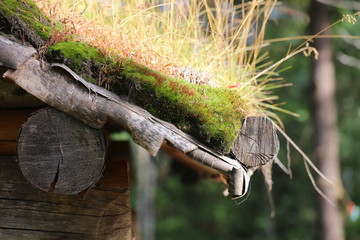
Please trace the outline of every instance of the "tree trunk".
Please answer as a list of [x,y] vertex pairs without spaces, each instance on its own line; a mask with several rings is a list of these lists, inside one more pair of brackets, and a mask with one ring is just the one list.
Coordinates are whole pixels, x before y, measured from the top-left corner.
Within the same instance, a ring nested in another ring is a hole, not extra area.
[[[330,39],[316,39],[315,46],[320,54],[318,60],[313,62],[313,69],[312,76],[314,83],[315,118],[316,138],[316,156],[319,168],[328,178],[334,182],[334,186],[330,186],[319,179],[319,185],[322,190],[336,206],[333,206],[322,197],[319,198],[320,212],[319,220],[321,229],[320,233],[323,240],[339,240],[344,239],[343,221],[340,207],[338,205],[338,201],[341,195],[341,183],[339,159],[337,119],[337,112],[335,96],[336,88],[335,69],[332,58],[332,51]],[[311,26],[313,35],[330,25],[328,11],[326,6],[314,0],[311,7]]]

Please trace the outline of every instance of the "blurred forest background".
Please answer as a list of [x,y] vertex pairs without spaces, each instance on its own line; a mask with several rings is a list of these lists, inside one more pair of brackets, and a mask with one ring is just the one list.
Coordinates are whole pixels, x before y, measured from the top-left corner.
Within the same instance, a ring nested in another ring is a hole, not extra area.
[[[272,194],[276,217],[271,217],[271,207],[261,172],[256,172],[252,178],[250,193],[247,199],[239,205],[221,195],[224,186],[211,180],[201,179],[189,169],[165,157],[156,159],[156,167],[158,171],[155,208],[155,239],[198,239],[302,239],[320,239],[320,196],[314,189],[304,167],[303,158],[293,149],[291,153],[293,178],[291,179],[275,165],[273,172],[274,184]],[[360,239],[360,227],[359,208],[355,205],[360,203],[360,158],[358,153],[360,133],[360,101],[358,92],[360,88],[360,39],[346,38],[331,38],[332,59],[336,72],[336,98],[339,145],[340,172],[344,188],[344,194],[339,204],[344,222],[345,239]],[[316,163],[315,151],[317,135],[315,120],[314,85],[312,78],[313,60],[300,54],[289,60],[280,67],[285,70],[280,75],[294,85],[276,91],[282,102],[287,102],[283,107],[300,115],[296,117],[278,113],[284,123],[287,133],[302,149]],[[312,34],[310,26],[311,11],[320,14],[310,0],[305,1],[285,0],[274,11],[267,27],[266,39],[301,36]],[[360,10],[360,3],[356,1],[347,1],[317,0],[327,6],[329,23],[333,23],[342,18],[344,14],[353,14]],[[351,24],[346,20],[332,27],[329,34],[349,36],[360,36],[360,23]],[[300,39],[293,41],[285,41],[274,43],[268,49],[270,58],[277,60],[285,56],[290,44],[295,47],[304,41]],[[286,141],[281,140],[280,160],[286,161]]]

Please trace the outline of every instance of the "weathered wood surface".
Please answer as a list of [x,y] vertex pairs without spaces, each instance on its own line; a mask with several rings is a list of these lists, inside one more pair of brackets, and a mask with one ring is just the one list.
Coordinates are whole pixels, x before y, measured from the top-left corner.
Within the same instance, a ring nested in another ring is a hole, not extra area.
[[106,150],[104,134],[102,130],[94,129],[56,109],[46,108],[35,113],[25,122],[21,129],[17,146],[17,153],[20,169],[29,182],[43,191],[51,191],[62,194],[75,194],[88,188],[97,182],[101,175],[104,167],[105,151]]
[[197,172],[198,175],[203,177],[206,178],[217,178],[217,179],[221,177],[219,172],[212,168],[197,161],[195,161],[180,151],[166,144],[163,144],[162,149],[164,151],[174,159],[179,161],[188,167]]
[[[2,76],[8,69],[8,68],[0,66],[0,109],[4,109],[25,108],[30,108],[44,106],[45,104],[35,97],[24,90],[13,82],[8,79],[4,79]],[[2,57],[0,54],[0,58]]]
[[57,239],[65,239],[128,240],[132,239],[131,228],[131,212],[128,180],[127,161],[129,156],[128,149],[128,145],[121,143],[114,146],[110,142],[109,151],[109,155],[106,160],[107,168],[98,184],[86,194],[74,195],[61,195],[43,192],[35,188],[28,182],[21,173],[15,157],[0,157],[0,239],[22,240]]
[[156,154],[165,140],[185,154],[195,150],[200,151],[204,151],[205,155],[214,157],[200,160],[202,163],[212,167],[214,166],[213,160],[216,160],[217,170],[225,174],[230,174],[229,169],[236,168],[241,168],[240,163],[235,160],[225,157],[214,152],[210,149],[202,145],[190,136],[185,134],[172,125],[155,118],[146,111],[123,100],[118,96],[104,89],[100,93],[93,89],[89,89],[90,84],[88,82],[86,87],[80,87],[83,85],[79,81],[75,81],[72,75],[68,75],[64,72],[55,71],[47,65],[41,66],[38,60],[31,58],[20,68],[15,71],[9,70],[3,75],[12,80],[27,91],[46,103],[95,128],[101,128],[109,120],[128,129],[136,143],[148,150],[152,155]]
[[0,60],[0,65],[16,69],[20,66],[28,59],[37,52],[36,51],[35,49],[31,47],[26,47],[22,45],[15,42],[11,41],[4,37],[0,35],[0,55],[2,56]]
[[[131,134],[135,142],[149,151],[151,155],[156,155],[161,146],[165,142],[196,160],[228,176],[232,179],[237,179],[233,177],[237,169],[243,169],[242,161],[252,159],[249,163],[255,166],[258,166],[271,160],[270,156],[275,156],[277,143],[272,143],[270,148],[275,152],[264,151],[260,139],[262,133],[259,131],[248,131],[244,128],[251,125],[251,129],[261,129],[258,127],[253,127],[250,123],[244,124],[243,128],[245,136],[251,136],[255,134],[259,134],[257,139],[250,141],[245,140],[244,144],[248,146],[239,151],[235,146],[233,149],[234,154],[237,155],[237,159],[232,159],[216,152],[200,143],[195,139],[179,130],[173,125],[160,120],[154,117],[146,111],[125,101],[115,94],[85,81],[70,69],[64,65],[58,64],[49,65],[45,63],[42,64],[34,58],[30,58],[22,66],[15,70],[8,70],[3,76],[12,80],[18,85],[42,101],[95,128],[100,128],[109,120],[127,129]],[[245,179],[229,183],[236,184],[230,188],[238,193],[242,191]],[[263,142],[268,142],[271,140],[278,141],[273,128],[266,131],[269,140]],[[256,117],[261,119],[258,123],[270,121],[264,117]],[[241,145],[242,135],[239,135],[238,145]],[[267,153],[267,159],[262,156]],[[254,148],[254,145],[259,145],[260,147]],[[265,126],[272,126],[271,123]]]
[[273,124],[268,118],[264,117],[257,117],[253,116],[251,117],[247,117],[244,121],[239,135],[237,139],[236,139],[232,148],[232,151],[237,159],[246,166],[253,167],[264,165],[275,158],[278,153],[279,149],[279,140],[274,128]]

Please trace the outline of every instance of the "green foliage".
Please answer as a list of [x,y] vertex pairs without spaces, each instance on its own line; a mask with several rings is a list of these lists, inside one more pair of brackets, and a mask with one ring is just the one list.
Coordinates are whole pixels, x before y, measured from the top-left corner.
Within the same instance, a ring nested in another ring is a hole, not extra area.
[[250,193],[246,201],[238,205],[235,201],[231,202],[228,198],[221,195],[224,185],[210,180],[204,180],[185,184],[177,172],[173,172],[168,177],[159,181],[157,199],[157,227],[156,238],[165,240],[196,239],[231,240],[236,239],[259,240],[265,239],[270,240],[281,239],[304,240],[313,240],[316,232],[316,208],[313,207],[316,199],[315,193],[309,181],[305,182],[306,172],[299,170],[303,167],[298,162],[293,168],[296,172],[296,178],[304,181],[290,181],[288,177],[278,169],[275,169],[276,180],[273,194],[275,202],[276,217],[271,218],[267,195],[261,174],[257,171],[252,179]]
[[[360,71],[359,64],[360,55],[359,46],[360,39],[337,39],[333,41],[335,53],[337,80],[338,121],[339,122],[340,150],[340,154],[343,183],[347,194],[346,199],[351,200],[358,206],[360,206],[360,174],[358,174],[360,170],[360,160],[358,152],[359,148],[360,130],[360,96],[358,93],[360,88],[359,75]],[[337,34],[356,36],[360,36],[359,25],[360,18],[357,16],[357,23],[353,24],[346,21],[338,25],[332,30]],[[346,226],[346,235],[347,239],[360,239],[360,219],[352,221],[348,216],[344,214]],[[353,13],[351,11],[337,8],[333,15],[340,16]],[[348,60],[346,62],[344,58]]]

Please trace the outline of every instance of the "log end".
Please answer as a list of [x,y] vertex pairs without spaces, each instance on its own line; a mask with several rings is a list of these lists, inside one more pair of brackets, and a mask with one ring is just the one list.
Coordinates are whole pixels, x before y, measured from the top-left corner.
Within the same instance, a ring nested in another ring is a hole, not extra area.
[[275,158],[278,153],[280,147],[279,140],[272,122],[268,117],[258,116],[253,116],[247,117],[244,121],[238,137],[235,141],[232,147],[232,151],[238,161],[246,166],[251,167],[261,166],[267,163],[271,160]]
[[91,128],[79,121],[57,110],[48,108],[47,109],[38,111],[27,120],[22,127],[17,143],[17,151],[19,164],[22,172],[28,181],[38,188],[44,191],[52,191],[63,194],[76,194],[90,187],[100,179],[104,166],[105,150],[106,148],[104,135],[101,130]]

